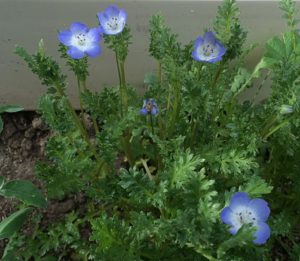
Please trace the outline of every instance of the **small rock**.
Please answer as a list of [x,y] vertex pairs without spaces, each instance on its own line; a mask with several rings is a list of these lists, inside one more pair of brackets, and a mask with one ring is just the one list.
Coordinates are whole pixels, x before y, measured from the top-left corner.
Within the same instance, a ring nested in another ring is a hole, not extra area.
[[27,158],[29,156],[29,152],[27,151],[22,151],[22,157]]
[[[93,124],[91,116],[88,114],[84,113],[83,116],[84,127],[85,125],[88,130],[92,130],[93,128]],[[82,115],[79,116],[82,117]]]
[[30,138],[34,137],[35,133],[35,129],[34,128],[30,128],[26,130],[24,134],[24,135],[26,138]]
[[1,133],[1,138],[4,142],[5,141],[13,135],[17,130],[17,129],[13,123],[12,122],[8,122],[4,124],[4,129],[2,135]]
[[28,124],[27,120],[23,117],[18,117],[20,118],[13,118],[13,121],[15,125],[17,128],[17,129],[21,130],[25,130],[28,126]]
[[32,146],[32,142],[31,141],[27,139],[23,139],[22,144],[21,142],[21,146],[22,150],[26,150],[27,151],[31,150]]
[[74,207],[75,205],[73,200],[71,199],[69,199],[63,202],[60,202],[55,204],[55,212],[59,214],[64,213],[70,212]]
[[43,122],[41,118],[37,117],[33,119],[32,122],[32,127],[35,129],[43,130],[47,130],[48,129],[46,124]]
[[12,140],[10,146],[12,149],[18,149],[20,146],[20,142],[17,140]]

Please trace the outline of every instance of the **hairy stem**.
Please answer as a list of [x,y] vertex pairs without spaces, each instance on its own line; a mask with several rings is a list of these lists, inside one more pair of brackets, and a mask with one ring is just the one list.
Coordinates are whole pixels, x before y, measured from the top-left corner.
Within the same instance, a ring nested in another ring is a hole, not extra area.
[[120,67],[120,64],[117,53],[115,53],[116,59],[117,67],[119,82],[119,93],[120,103],[121,117],[123,117],[123,98],[122,83],[122,79]]
[[158,67],[157,76],[159,85],[161,85],[162,81],[162,66],[160,61],[158,61]]

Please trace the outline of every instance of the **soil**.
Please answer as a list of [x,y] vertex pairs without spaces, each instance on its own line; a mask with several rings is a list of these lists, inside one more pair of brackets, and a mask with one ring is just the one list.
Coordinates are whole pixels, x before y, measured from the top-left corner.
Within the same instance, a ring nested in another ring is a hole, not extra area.
[[[35,164],[37,161],[45,159],[45,145],[51,133],[38,114],[34,112],[28,112],[24,111],[22,112],[7,114],[2,114],[4,125],[4,129],[0,136],[0,175],[4,177],[7,180],[19,179],[31,181],[45,193],[42,183],[35,177],[34,170]],[[84,205],[84,198],[78,195],[77,198],[73,197],[66,198],[60,201],[54,201],[48,202],[48,207],[43,213],[42,225],[50,224],[63,218],[65,214],[71,211],[76,207]],[[8,216],[16,210],[19,203],[15,200],[11,199],[6,199],[0,196],[0,220],[1,220]],[[2,255],[7,240],[0,240],[0,258]],[[30,228],[25,224],[22,230],[26,233],[30,233]]]

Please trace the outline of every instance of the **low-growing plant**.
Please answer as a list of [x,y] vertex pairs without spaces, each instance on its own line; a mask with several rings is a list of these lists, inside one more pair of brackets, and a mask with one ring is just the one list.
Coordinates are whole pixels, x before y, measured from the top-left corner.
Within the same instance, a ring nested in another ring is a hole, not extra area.
[[[38,51],[31,55],[23,47],[17,47],[16,52],[47,88],[47,92],[40,98],[38,108],[44,120],[54,133],[47,143],[46,149],[48,160],[37,164],[36,173],[45,184],[49,199],[59,200],[72,195],[84,195],[85,205],[66,215],[65,219],[42,228],[37,221],[33,236],[15,236],[9,245],[17,258],[27,260],[280,260],[283,256],[290,260],[298,260],[300,255],[299,212],[300,182],[299,173],[300,151],[299,146],[300,36],[297,30],[297,24],[295,3],[290,0],[280,0],[280,7],[288,24],[287,31],[267,41],[264,55],[254,69],[250,71],[244,67],[245,57],[254,47],[245,45],[247,34],[240,24],[238,7],[234,0],[225,0],[218,10],[217,16],[211,28],[206,30],[195,41],[184,46],[178,42],[177,37],[166,25],[162,15],[153,15],[150,21],[150,55],[156,59],[158,65],[156,73],[146,74],[144,82],[148,88],[143,97],[139,97],[135,88],[127,82],[125,67],[129,46],[133,40],[124,10],[112,5],[98,15],[100,27],[90,28],[82,23],[72,23],[69,29],[60,31],[58,35],[60,54],[77,80],[80,103],[80,112],[75,111],[66,94],[67,80],[58,63],[46,54],[43,41],[39,42]],[[119,81],[117,85],[93,93],[85,82],[89,75],[88,59],[101,54],[100,44],[101,40],[115,55]],[[243,91],[252,86],[255,78],[260,82],[256,95],[242,104],[238,98]],[[271,93],[264,102],[257,104],[256,98],[267,79],[271,79]],[[88,115],[92,128],[86,120]]]

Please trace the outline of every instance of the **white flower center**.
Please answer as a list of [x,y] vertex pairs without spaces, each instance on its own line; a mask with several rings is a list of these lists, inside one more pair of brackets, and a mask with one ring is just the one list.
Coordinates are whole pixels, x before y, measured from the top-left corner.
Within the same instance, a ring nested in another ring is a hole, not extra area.
[[75,35],[75,38],[78,46],[85,46],[87,41],[86,36],[86,34],[82,33],[77,33],[79,34]]
[[234,213],[234,225],[238,227],[240,227],[244,224],[247,224],[256,225],[257,221],[257,217],[256,216],[251,209],[245,208],[243,209],[241,209],[235,212]]
[[199,58],[205,61],[208,61],[217,57],[218,57],[219,53],[219,50],[217,46],[209,42],[206,42],[199,46],[197,50],[198,56]]
[[119,17],[110,17],[109,21],[107,21],[107,27],[111,30],[117,30],[120,24],[120,20]]
[[208,43],[204,45],[202,49],[203,53],[204,56],[209,57],[213,55],[215,51],[215,46],[211,45],[213,44]]

